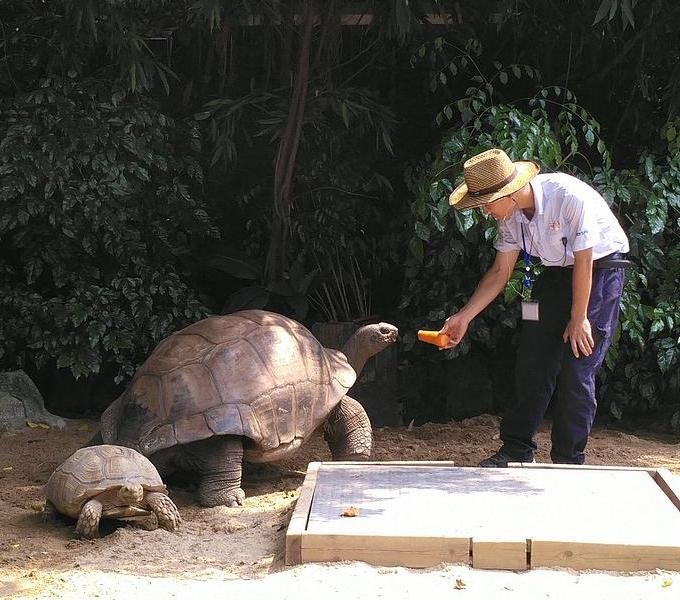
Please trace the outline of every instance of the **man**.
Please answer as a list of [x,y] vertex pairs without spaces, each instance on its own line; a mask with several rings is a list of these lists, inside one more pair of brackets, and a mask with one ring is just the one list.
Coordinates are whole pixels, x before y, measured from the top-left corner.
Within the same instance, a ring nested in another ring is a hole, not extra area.
[[[522,290],[522,324],[515,376],[517,404],[505,412],[499,433],[503,444],[499,451],[479,464],[484,467],[505,467],[510,462],[533,462],[536,448],[534,437],[557,388],[553,413],[551,458],[554,463],[584,464],[587,442],[596,413],[595,379],[616,329],[629,247],[627,238],[616,218],[600,194],[579,179],[563,173],[539,174],[539,166],[532,161],[512,162],[503,150],[493,149],[473,157],[464,163],[464,182],[451,193],[449,203],[458,210],[480,207],[498,221],[495,259],[465,306],[447,319],[440,331],[450,337],[449,349],[460,342],[470,323],[505,288],[521,251],[524,261],[525,273]],[[530,256],[539,257],[546,268],[535,281],[529,264]]]

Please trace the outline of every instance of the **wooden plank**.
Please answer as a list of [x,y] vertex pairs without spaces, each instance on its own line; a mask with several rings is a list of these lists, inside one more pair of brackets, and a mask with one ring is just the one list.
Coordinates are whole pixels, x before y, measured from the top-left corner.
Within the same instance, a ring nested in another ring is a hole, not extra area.
[[677,482],[677,478],[673,476],[669,470],[661,467],[660,469],[656,470],[653,476],[655,481],[660,488],[666,495],[676,508],[680,510],[680,486]]
[[487,539],[477,537],[472,539],[472,564],[473,568],[487,569],[497,569],[526,570],[528,567],[527,550],[528,543],[526,539],[522,540],[502,540],[489,538]]
[[[672,545],[649,546],[641,545],[603,544],[539,540],[533,539],[531,543],[530,568],[541,567],[563,567],[577,569],[589,569],[627,571],[646,571],[656,569],[680,570],[680,547]],[[621,527],[626,527],[624,522]]]
[[456,548],[456,553],[465,559],[469,558],[470,548],[470,538],[452,538],[445,536],[421,536],[417,534],[409,535],[390,534],[388,533],[371,535],[355,534],[333,534],[306,532],[302,544],[303,549],[330,547],[341,549],[363,548],[370,542],[371,546],[377,549],[396,549],[400,551],[420,551],[435,547],[442,548],[450,546]]
[[301,543],[302,535],[306,528],[315,490],[318,471],[321,464],[320,462],[313,462],[308,465],[307,473],[304,480],[292,515],[287,530],[285,544],[285,564],[288,565],[300,564],[302,562]]
[[368,466],[407,466],[419,468],[424,467],[445,467],[449,468],[455,466],[454,461],[363,461],[359,462],[355,461],[334,461],[322,463],[324,466],[328,466],[335,470],[343,468],[362,468]]
[[446,552],[442,553],[436,550],[421,551],[417,553],[411,552],[399,552],[368,548],[362,548],[347,550],[326,549],[311,549],[303,550],[303,563],[318,562],[361,561],[372,565],[385,567],[396,566],[411,568],[426,568],[433,567],[442,563],[453,563],[464,562],[451,558]]
[[586,464],[582,465],[570,464],[538,463],[532,463],[510,462],[507,467],[514,468],[547,469],[554,470],[578,470],[611,471],[643,471],[652,475],[658,471],[654,468],[629,466],[607,465],[594,465]]
[[358,560],[377,565],[390,566],[402,566],[416,568],[433,566],[442,562],[470,564],[470,538],[460,538],[387,535],[337,535],[317,534],[306,532],[302,538],[302,562],[320,562],[346,560]]

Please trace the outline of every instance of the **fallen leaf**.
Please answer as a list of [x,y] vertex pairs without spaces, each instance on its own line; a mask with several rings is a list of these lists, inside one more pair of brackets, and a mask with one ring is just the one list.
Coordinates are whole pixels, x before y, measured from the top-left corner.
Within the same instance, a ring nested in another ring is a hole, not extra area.
[[1,470],[8,472],[13,470],[13,466],[6,466],[8,467],[3,467],[3,469]]
[[35,429],[44,429],[49,430],[50,426],[44,423],[35,423],[31,421],[26,421],[28,427]]
[[465,589],[466,585],[464,581],[460,578],[456,578],[454,586],[454,588],[458,590]]
[[358,516],[359,512],[358,508],[354,506],[350,506],[341,513],[341,516],[346,517],[353,517]]
[[78,430],[83,431],[91,431],[94,429],[93,428],[90,424],[86,423],[82,424],[78,427]]
[[668,587],[672,585],[672,580],[670,579],[665,579],[662,584],[662,587]]

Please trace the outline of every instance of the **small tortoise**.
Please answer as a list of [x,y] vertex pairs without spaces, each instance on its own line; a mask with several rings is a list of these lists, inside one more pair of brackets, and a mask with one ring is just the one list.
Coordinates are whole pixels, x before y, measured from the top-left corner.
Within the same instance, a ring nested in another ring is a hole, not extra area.
[[101,518],[120,518],[149,515],[152,511],[156,516],[159,526],[173,532],[182,522],[176,506],[167,495],[167,490],[153,464],[145,457],[131,448],[112,445],[101,445],[79,449],[58,467],[50,477],[45,487],[46,505],[46,515],[58,512],[77,519],[76,534],[84,538],[99,537],[99,522]]
[[398,329],[386,322],[361,327],[347,342],[341,351],[326,348],[301,324],[280,314],[259,310],[247,310],[223,316],[213,316],[193,324],[163,340],[136,373],[129,388],[102,414],[100,438],[91,443],[115,443],[135,448],[151,459],[163,476],[175,469],[197,472],[201,476],[198,491],[200,503],[205,506],[242,505],[245,495],[241,487],[242,461],[267,462],[282,459],[297,450],[325,422],[325,438],[335,460],[367,459],[373,446],[371,424],[362,406],[346,394],[370,357],[396,341]]

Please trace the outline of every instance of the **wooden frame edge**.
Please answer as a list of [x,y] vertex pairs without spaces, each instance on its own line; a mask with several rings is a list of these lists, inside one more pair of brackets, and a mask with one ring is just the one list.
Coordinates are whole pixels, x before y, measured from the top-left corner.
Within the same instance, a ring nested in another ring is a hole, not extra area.
[[680,485],[674,481],[674,476],[667,468],[658,468],[652,475],[653,479],[677,509],[680,510]]
[[530,538],[515,539],[490,536],[479,536],[471,538],[471,566],[475,569],[494,569],[518,571],[525,571],[530,569]]
[[377,465],[394,466],[431,466],[452,467],[457,465],[452,461],[326,461],[321,464],[332,466],[365,466],[369,465],[373,466]]
[[306,475],[304,480],[288,526],[285,538],[285,565],[292,565],[300,564],[302,561],[302,535],[306,529],[310,511],[314,495],[317,477],[321,462],[311,462],[308,466]]
[[590,464],[584,465],[570,464],[536,463],[510,462],[507,467],[512,468],[548,469],[554,470],[558,469],[567,470],[587,470],[610,471],[643,471],[649,473],[653,478],[659,469],[647,467],[626,466],[612,465],[600,465]]
[[591,569],[629,573],[659,569],[678,570],[680,563],[680,546],[630,544],[613,545],[594,542],[574,542],[554,541],[546,539],[533,539],[531,543],[531,568],[569,568],[577,570]]

